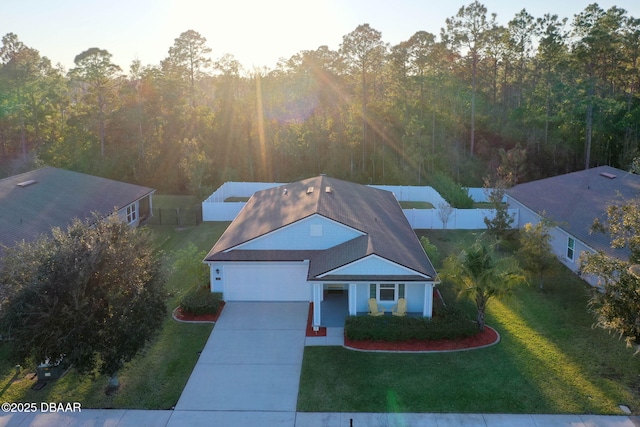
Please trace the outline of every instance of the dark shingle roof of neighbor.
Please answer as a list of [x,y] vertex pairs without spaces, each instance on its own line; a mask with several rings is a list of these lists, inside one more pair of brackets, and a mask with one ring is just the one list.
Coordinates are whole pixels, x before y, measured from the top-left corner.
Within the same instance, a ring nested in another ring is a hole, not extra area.
[[[313,279],[322,274],[372,254],[376,255],[435,279],[436,273],[394,195],[390,192],[321,175],[316,177],[256,192],[211,250],[204,260],[211,261],[252,260],[261,261],[281,259],[285,252],[293,260],[302,256],[310,260],[309,279]],[[239,245],[315,214],[331,219],[366,234],[329,249],[318,251],[262,251],[237,249],[224,252]],[[412,276],[408,274],[402,278],[411,277],[415,280],[425,279],[418,274]],[[307,193],[308,187],[314,187],[314,192]],[[305,252],[295,256],[294,252]]]
[[[0,252],[2,245],[9,246],[23,240],[28,242],[50,232],[53,227],[65,228],[76,218],[84,220],[90,218],[94,212],[101,215],[107,215],[132,203],[155,191],[150,188],[52,167],[44,167],[35,170],[6,178],[0,180]],[[23,187],[18,184],[36,181]]]
[[606,220],[606,210],[609,205],[640,196],[640,176],[608,166],[602,166],[518,185],[508,190],[507,194],[537,213],[545,212],[545,216],[557,223],[559,227],[596,250],[602,250],[611,256],[627,260],[629,252],[622,249],[611,249],[609,236],[602,233],[590,233],[591,227],[595,219]]

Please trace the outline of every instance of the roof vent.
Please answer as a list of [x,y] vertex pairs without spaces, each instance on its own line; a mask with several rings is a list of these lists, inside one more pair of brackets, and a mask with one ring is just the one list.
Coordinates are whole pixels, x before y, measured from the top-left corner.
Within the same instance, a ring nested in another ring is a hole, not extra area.
[[609,173],[605,172],[601,172],[600,175],[606,178],[611,179],[615,179],[616,177],[616,175]]
[[288,194],[288,189],[286,188],[284,188],[283,193],[285,196]]
[[330,186],[326,186],[325,188],[325,192],[328,193],[332,193],[333,191],[331,187]]
[[31,185],[37,183],[37,180],[32,180],[34,179],[30,180],[29,180],[18,183],[17,186],[22,187],[24,187],[23,188]]
[[314,188],[315,187],[312,186],[308,187],[308,188],[306,192],[308,194],[310,194],[314,192]]

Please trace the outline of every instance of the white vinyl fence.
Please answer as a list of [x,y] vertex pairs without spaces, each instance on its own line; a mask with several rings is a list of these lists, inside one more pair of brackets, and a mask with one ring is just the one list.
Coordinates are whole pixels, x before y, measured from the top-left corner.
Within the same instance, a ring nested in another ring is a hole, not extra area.
[[401,186],[379,185],[370,185],[371,187],[392,192],[398,201],[418,201],[431,203],[435,207],[436,207],[442,204],[448,204],[436,190],[431,187],[425,186]]
[[[485,229],[486,225],[484,221],[485,217],[492,219],[496,213],[491,209],[453,209],[453,212],[444,224],[439,215],[439,209],[402,209],[413,229]],[[508,213],[516,218],[513,223],[517,225],[517,219],[519,211],[516,209],[509,209]]]
[[237,215],[247,202],[243,201],[236,201],[224,202],[229,198],[250,198],[255,192],[282,185],[281,183],[240,182],[226,182],[202,203],[202,209],[203,221],[232,221]]
[[[432,187],[422,186],[397,186],[371,185],[375,188],[391,191],[399,201],[419,201],[431,203],[435,209],[402,209],[409,222],[414,229],[485,229],[484,217],[492,218],[494,211],[489,209],[454,209],[445,225],[439,215],[439,207],[446,205],[446,201]],[[226,182],[208,198],[202,204],[202,215],[203,221],[232,221],[244,206],[246,202],[242,201],[224,202],[230,198],[248,198],[258,191],[282,185],[278,183],[234,182]],[[469,188],[469,195],[477,202],[487,201],[484,189],[480,188]],[[514,224],[518,223],[518,209],[509,209],[509,214],[515,216]]]

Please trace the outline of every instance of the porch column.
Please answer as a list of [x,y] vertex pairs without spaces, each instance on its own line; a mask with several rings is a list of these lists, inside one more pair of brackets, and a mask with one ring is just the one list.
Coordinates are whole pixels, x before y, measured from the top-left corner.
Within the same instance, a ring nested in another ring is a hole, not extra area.
[[432,318],[433,304],[433,290],[434,284],[431,282],[425,284],[425,289],[423,309],[423,316],[428,318]]
[[323,283],[313,283],[313,327],[316,332],[321,323],[321,306],[323,294]]
[[348,299],[349,315],[353,316],[357,315],[357,285],[353,283],[351,283],[347,286],[349,286],[348,291]]

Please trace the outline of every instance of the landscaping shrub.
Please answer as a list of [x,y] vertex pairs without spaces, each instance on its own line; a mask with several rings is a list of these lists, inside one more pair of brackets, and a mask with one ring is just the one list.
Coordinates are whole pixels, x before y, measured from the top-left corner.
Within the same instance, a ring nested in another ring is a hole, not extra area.
[[431,242],[428,237],[424,236],[420,236],[420,242],[427,255],[431,261],[434,266],[439,264],[440,260],[440,255],[438,247]]
[[213,293],[206,287],[197,286],[189,290],[182,298],[180,303],[180,307],[183,313],[194,315],[215,314],[218,310],[221,304],[221,293]]
[[420,317],[410,317],[382,316],[378,317],[368,316],[349,316],[345,324],[345,335],[348,339],[357,340],[396,341],[403,341],[412,339],[421,340],[456,339],[472,336],[478,333],[478,327],[459,308],[452,306],[441,306],[431,319]]
[[452,206],[455,208],[464,209],[471,209],[474,205],[474,200],[468,195],[468,190],[455,182],[449,177],[441,173],[436,173],[433,177],[430,183],[433,188]]

